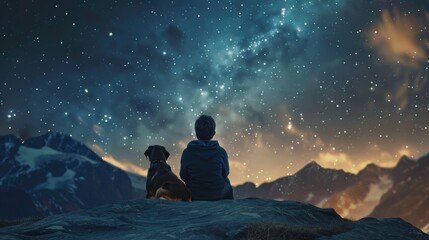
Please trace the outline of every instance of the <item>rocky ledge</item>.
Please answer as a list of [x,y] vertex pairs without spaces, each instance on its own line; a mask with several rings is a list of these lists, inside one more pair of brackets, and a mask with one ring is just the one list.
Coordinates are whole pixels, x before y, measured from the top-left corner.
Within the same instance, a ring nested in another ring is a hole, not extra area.
[[0,228],[0,239],[8,240],[23,239],[96,239],[195,239],[403,239],[429,239],[429,235],[400,219],[385,219],[365,218],[358,221],[352,221],[342,218],[331,209],[321,209],[309,204],[290,201],[280,201],[256,199],[229,200],[214,202],[178,202],[158,200],[148,200],[144,199],[125,202],[118,204],[105,205],[97,208],[48,217],[36,222]]

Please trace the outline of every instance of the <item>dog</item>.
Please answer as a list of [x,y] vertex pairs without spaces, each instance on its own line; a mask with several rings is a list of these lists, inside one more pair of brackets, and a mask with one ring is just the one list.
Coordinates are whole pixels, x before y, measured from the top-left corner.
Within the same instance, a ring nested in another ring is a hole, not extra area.
[[169,200],[182,201],[191,201],[191,195],[190,191],[180,179],[171,171],[171,167],[166,163],[167,159],[170,155],[168,151],[163,146],[155,145],[151,145],[145,152],[146,159],[149,158],[150,163],[150,167],[148,171],[146,187],[147,193],[146,198],[152,198]]

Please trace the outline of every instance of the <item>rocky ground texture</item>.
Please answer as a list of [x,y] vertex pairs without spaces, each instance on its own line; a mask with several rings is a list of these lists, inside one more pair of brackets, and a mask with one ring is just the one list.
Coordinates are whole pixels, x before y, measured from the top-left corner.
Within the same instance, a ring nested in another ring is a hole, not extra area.
[[309,204],[291,201],[279,201],[260,199],[227,200],[215,202],[179,202],[159,200],[149,200],[143,199],[101,206],[96,208],[47,217],[36,222],[0,228],[0,238],[5,240],[26,239],[104,239],[270,239],[414,239],[429,239],[429,235],[400,219],[385,219],[365,218],[358,221],[350,221],[342,218],[331,209],[321,209]]

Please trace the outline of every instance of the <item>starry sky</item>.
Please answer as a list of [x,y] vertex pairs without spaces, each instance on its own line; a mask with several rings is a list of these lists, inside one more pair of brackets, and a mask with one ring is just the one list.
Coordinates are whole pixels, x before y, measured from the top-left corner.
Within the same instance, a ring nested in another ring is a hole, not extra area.
[[355,173],[371,162],[387,167],[394,166],[402,154],[416,158],[429,152],[429,28],[429,1],[418,0],[396,1],[315,0],[309,1],[289,0],[203,1],[103,1],[99,0],[53,1],[23,1],[1,0],[0,6],[0,135],[12,133],[24,139],[51,131],[64,132],[85,143],[109,162],[124,169],[144,174],[149,165],[143,154],[148,145],[162,144],[172,153],[169,162],[177,174],[180,167],[180,156],[187,143],[195,138],[193,127],[196,118],[202,113],[212,115],[218,124],[216,138],[229,154],[231,182],[235,184],[252,181],[258,184],[292,174],[312,160],[325,167],[340,169]]

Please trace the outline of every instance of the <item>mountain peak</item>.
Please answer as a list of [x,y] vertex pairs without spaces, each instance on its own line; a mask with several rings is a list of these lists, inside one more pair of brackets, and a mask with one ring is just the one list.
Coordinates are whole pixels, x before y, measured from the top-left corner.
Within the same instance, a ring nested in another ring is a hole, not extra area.
[[22,140],[16,136],[12,134],[6,134],[8,135],[4,135],[0,136],[0,145],[2,145],[8,142],[15,143],[20,143],[18,144],[22,143]]
[[4,135],[1,135],[0,138],[0,142],[9,140],[10,139],[18,139],[19,141],[19,138],[12,134],[8,134]]
[[408,157],[409,156],[403,155],[400,159],[395,167],[395,168],[400,169],[407,168],[414,165],[416,162]]
[[90,159],[97,161],[102,161],[102,159],[84,144],[76,140],[69,135],[59,132],[47,132],[46,134],[36,137],[25,140],[23,145],[27,147],[40,149],[46,146],[60,152],[67,153],[77,154],[88,157]]
[[379,166],[374,163],[369,163],[360,171],[359,171],[358,175],[361,176],[367,176],[365,177],[372,176],[376,176],[378,177],[385,169]]
[[318,170],[322,168],[316,161],[311,161],[311,162],[304,166],[303,169],[303,170],[306,169],[311,170],[309,169],[314,170]]
[[412,161],[408,156],[404,155],[402,155],[399,161]]
[[34,148],[41,148],[45,146],[50,146],[48,147],[55,148],[49,145],[52,145],[52,143],[57,142],[62,142],[60,141],[64,139],[69,136],[68,135],[58,132],[48,132],[44,134],[39,136],[30,138],[25,140],[24,142],[24,146]]
[[367,170],[365,171],[372,170],[376,170],[382,168],[374,163],[370,163],[368,164],[367,164],[363,170],[363,171]]
[[[50,132],[37,137],[28,139],[23,143],[17,136],[9,135],[0,137],[0,189],[13,187],[31,195],[31,202],[22,202],[23,197],[22,193],[5,192],[1,193],[0,219],[34,215],[31,210],[34,206],[41,215],[46,216],[53,214],[94,207],[100,205],[138,198],[145,196],[145,178],[132,179],[140,181],[131,182],[128,174],[120,169],[104,161],[84,144],[63,133]],[[7,211],[1,211],[10,208],[16,203],[22,203],[18,211],[12,211],[12,215],[6,215]]]
[[18,149],[21,144],[22,144],[22,140],[12,134],[8,134],[6,135],[0,136],[0,155],[14,155]]
[[[343,172],[343,170],[337,170],[324,168],[321,166],[315,161],[311,161],[302,168],[295,174],[292,176],[299,176],[303,174],[306,175],[311,174],[309,175],[316,174],[327,174],[329,175],[333,173],[334,172]],[[334,171],[331,171],[332,170]]]
[[320,172],[323,172],[320,170],[325,170],[324,168],[319,165],[319,164],[314,161],[311,161],[302,168],[294,175],[292,176],[299,176],[303,174],[305,175],[312,174]]
[[429,152],[427,153],[418,159],[419,164],[420,163],[429,162]]

